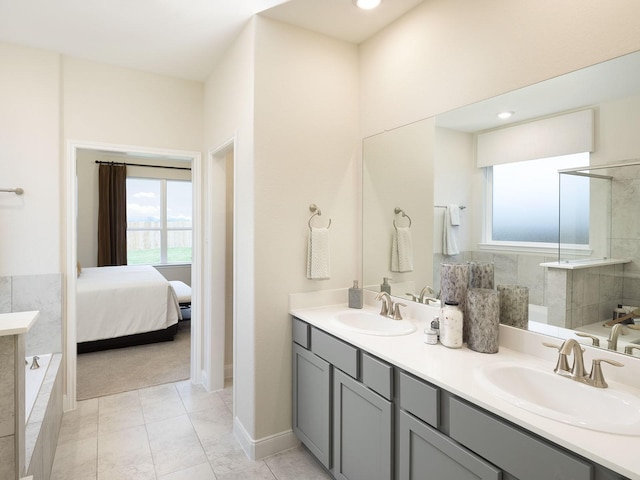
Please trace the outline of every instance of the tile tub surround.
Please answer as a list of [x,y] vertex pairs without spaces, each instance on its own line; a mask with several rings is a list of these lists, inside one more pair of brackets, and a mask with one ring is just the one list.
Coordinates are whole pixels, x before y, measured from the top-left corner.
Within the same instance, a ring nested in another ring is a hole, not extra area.
[[24,437],[25,433],[25,373],[24,368],[25,346],[25,335],[34,324],[38,316],[38,311],[32,312],[6,313],[0,314],[0,480],[14,480],[18,474],[23,472],[25,461]]
[[26,424],[25,437],[25,468],[28,474],[33,475],[37,479],[49,480],[52,469],[59,431],[63,414],[63,393],[62,354],[53,354],[43,382],[38,392],[32,413]]
[[[640,480],[640,458],[627,452],[640,449],[640,436],[620,436],[583,429],[544,418],[526,411],[498,398],[479,381],[476,368],[496,362],[511,361],[545,370],[552,371],[557,359],[557,352],[543,346],[542,342],[561,343],[558,339],[502,325],[500,327],[500,351],[493,355],[486,355],[472,351],[465,347],[458,349],[449,349],[440,345],[425,345],[421,333],[428,324],[427,320],[437,309],[416,304],[407,308],[405,317],[415,322],[418,328],[415,333],[399,337],[382,337],[348,332],[327,321],[327,317],[336,311],[346,308],[346,287],[341,295],[336,293],[334,298],[342,298],[342,304],[336,303],[323,307],[320,302],[314,303],[312,293],[290,295],[290,313],[319,328],[394,365],[418,377],[443,388],[464,399],[571,451],[631,479]],[[640,395],[640,359],[625,357],[623,368],[608,368],[604,375],[611,388],[619,388]],[[620,360],[619,355],[585,346],[585,364],[589,366],[594,358]],[[377,312],[379,307],[372,292],[365,292],[365,308]],[[623,450],[618,447],[622,444],[626,445]]]

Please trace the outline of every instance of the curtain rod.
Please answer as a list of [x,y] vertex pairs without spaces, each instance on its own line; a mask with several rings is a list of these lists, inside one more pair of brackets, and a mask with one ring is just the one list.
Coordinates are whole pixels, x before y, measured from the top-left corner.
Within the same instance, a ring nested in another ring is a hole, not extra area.
[[155,165],[137,164],[133,163],[115,162],[102,161],[96,160],[95,164],[116,165],[134,166],[139,167],[161,168],[168,169],[183,170],[187,170],[191,171],[191,167],[183,167],[167,166]]

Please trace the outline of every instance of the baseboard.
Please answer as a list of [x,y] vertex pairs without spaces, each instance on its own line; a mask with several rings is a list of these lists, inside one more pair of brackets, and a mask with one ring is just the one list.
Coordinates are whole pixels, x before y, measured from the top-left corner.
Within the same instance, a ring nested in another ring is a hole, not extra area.
[[234,420],[234,433],[245,453],[252,460],[259,460],[298,446],[300,442],[294,434],[292,430],[282,432],[257,440],[252,439],[246,430],[236,417]]
[[231,364],[224,366],[224,379],[233,378],[233,365]]

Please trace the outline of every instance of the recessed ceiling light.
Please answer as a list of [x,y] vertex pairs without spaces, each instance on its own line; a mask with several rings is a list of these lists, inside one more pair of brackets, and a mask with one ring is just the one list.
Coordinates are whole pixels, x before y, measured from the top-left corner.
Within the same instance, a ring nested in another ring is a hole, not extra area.
[[509,111],[505,111],[500,113],[496,116],[501,119],[507,119],[511,117],[514,113],[515,112]]
[[353,0],[354,5],[355,5],[359,8],[364,10],[368,10],[373,9],[380,5],[381,1],[382,0]]

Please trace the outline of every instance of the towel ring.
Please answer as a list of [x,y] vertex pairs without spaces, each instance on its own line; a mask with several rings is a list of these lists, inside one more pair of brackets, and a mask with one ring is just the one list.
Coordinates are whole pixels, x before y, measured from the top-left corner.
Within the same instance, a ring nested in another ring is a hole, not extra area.
[[[409,228],[410,228],[412,224],[411,218],[401,209],[397,207],[394,210],[395,214],[402,214],[402,217],[406,217],[409,221],[408,229]],[[397,227],[396,222],[394,217],[393,224],[394,227],[397,231]]]
[[[308,222],[308,226],[310,230],[312,229],[311,222],[312,218],[317,215],[317,216],[321,216],[322,215],[321,211],[315,204],[311,204],[309,208],[309,210],[313,213],[309,219]],[[329,222],[326,228],[330,228],[331,224],[331,219],[329,219]]]

